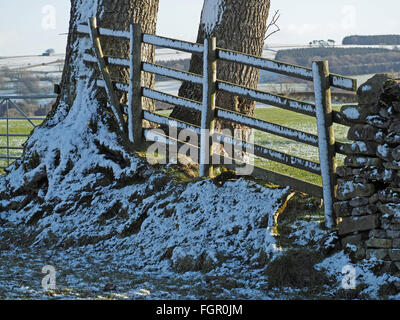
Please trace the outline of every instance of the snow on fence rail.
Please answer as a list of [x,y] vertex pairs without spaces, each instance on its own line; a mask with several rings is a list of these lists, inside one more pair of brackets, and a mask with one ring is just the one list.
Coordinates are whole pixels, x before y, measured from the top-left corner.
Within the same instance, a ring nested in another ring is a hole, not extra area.
[[[142,41],[143,43],[157,46],[161,46],[165,48],[173,49],[185,52],[203,54],[203,45],[174,39],[167,38],[159,36],[148,34],[142,33]],[[128,31],[115,31],[110,29],[102,28],[98,28],[99,35],[104,36],[115,37],[124,39],[129,40],[131,39],[131,33]],[[78,25],[77,31],[80,33],[90,35],[90,29],[89,25],[85,25],[81,24],[83,25]]]
[[246,116],[242,114],[231,111],[225,109],[217,108],[216,114],[218,119],[226,120],[247,126],[257,130],[276,135],[285,138],[313,146],[318,148],[318,137],[312,134],[289,128],[252,117]]
[[[311,68],[304,67],[269,59],[262,58],[225,49],[218,49],[218,58],[222,60],[245,64],[249,66],[276,73],[301,79],[310,81],[314,81],[313,73]],[[357,88],[357,83],[354,79],[330,73],[329,76],[330,86],[349,91],[355,91]]]
[[[204,45],[142,33],[140,24],[133,24],[129,31],[118,31],[97,27],[96,18],[91,18],[88,25],[78,25],[78,32],[92,37],[95,56],[86,53],[83,58],[87,63],[97,63],[104,80],[97,80],[97,86],[105,88],[117,120],[121,118],[118,111],[128,115],[128,137],[137,147],[145,140],[162,142],[169,146],[189,145],[189,143],[142,127],[144,120],[164,126],[172,126],[180,130],[190,129],[200,137],[199,159],[201,177],[212,175],[213,160],[217,155],[213,154],[208,141],[240,147],[255,156],[267,159],[322,176],[322,187],[305,181],[260,168],[255,166],[252,175],[280,185],[288,185],[298,190],[324,199],[325,207],[325,220],[328,227],[334,226],[334,218],[332,209],[336,183],[336,170],[335,153],[344,153],[344,144],[335,141],[332,122],[347,125],[346,121],[340,113],[332,111],[329,88],[334,87],[354,92],[357,88],[356,80],[329,72],[327,62],[313,62],[313,69],[224,49],[217,48],[215,38],[206,39]],[[217,79],[216,66],[218,60],[223,60],[309,81],[313,81],[315,90],[316,104],[309,103],[270,93],[252,89]],[[215,106],[215,94],[218,90],[266,104],[314,117],[318,124],[318,136],[272,123]],[[253,144],[214,132],[214,119],[229,121],[319,148],[320,163],[318,163]],[[141,52],[142,43],[203,55],[203,75],[196,74],[142,61]],[[203,85],[203,102],[195,101],[161,92],[141,85],[142,71],[196,84]],[[144,97],[201,112],[201,123],[200,127],[144,110],[141,104]],[[103,56],[99,36],[113,37],[130,40],[129,59]],[[111,82],[108,72],[109,64],[130,68],[130,83]],[[116,105],[114,90],[128,93],[128,106]],[[221,165],[231,168],[241,165],[240,160],[233,163],[225,156],[228,161]]]
[[292,99],[286,97],[255,90],[223,81],[217,81],[217,86],[218,90],[237,95],[259,102],[266,104],[275,106],[307,115],[314,116],[316,115],[315,109],[315,105]]
[[200,76],[196,74],[191,73],[178,70],[171,68],[158,65],[149,63],[143,63],[142,65],[142,69],[143,71],[171,78],[182,81],[185,81],[197,84],[202,84],[204,79]]

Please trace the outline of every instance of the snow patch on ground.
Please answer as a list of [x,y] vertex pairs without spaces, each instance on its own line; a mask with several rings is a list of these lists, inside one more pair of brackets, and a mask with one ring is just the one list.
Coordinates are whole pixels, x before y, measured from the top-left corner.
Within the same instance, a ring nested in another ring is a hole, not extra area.
[[[338,289],[342,289],[342,281],[346,274],[344,267],[349,266],[354,268],[355,272],[355,285],[363,284],[365,287],[360,293],[360,295],[364,295],[371,299],[375,299],[379,298],[378,291],[382,285],[395,281],[399,281],[399,278],[390,275],[385,273],[380,276],[376,275],[372,270],[382,262],[381,260],[375,258],[365,259],[359,263],[355,264],[352,263],[348,255],[343,250],[327,258],[319,264],[315,266],[316,269],[325,271],[328,275],[337,279]],[[392,297],[399,300],[400,296]]]
[[[55,208],[55,212],[39,220],[38,225],[27,229],[32,233],[39,232],[34,243],[40,246],[47,242],[50,236],[56,239],[55,246],[62,246],[66,243],[80,244],[86,239],[105,239],[99,245],[114,249],[116,255],[120,257],[133,268],[144,269],[162,269],[172,267],[162,262],[162,257],[169,249],[172,256],[172,263],[178,263],[179,257],[190,256],[197,260],[203,253],[217,264],[217,256],[232,259],[246,260],[262,250],[266,253],[273,253],[277,250],[275,241],[270,232],[263,224],[263,219],[272,219],[271,215],[278,209],[287,190],[270,190],[242,180],[226,183],[223,187],[218,187],[210,181],[202,181],[190,184],[185,188],[168,183],[163,186],[161,191],[152,192],[161,181],[166,181],[164,176],[151,175],[144,184],[130,185],[117,190],[111,187],[94,188],[93,194],[82,193],[78,187],[70,186],[64,194],[63,202]],[[16,224],[25,222],[37,208],[32,208],[24,212],[2,214],[2,218]],[[87,196],[87,204],[74,208],[70,198],[78,191],[81,197]],[[71,208],[60,210],[67,203],[71,203]],[[124,218],[118,218],[118,214],[124,214]],[[88,250],[94,249],[89,246]]]
[[293,240],[293,243],[300,246],[307,246],[314,245],[316,248],[316,250],[325,249],[332,247],[337,239],[337,236],[335,232],[330,232],[321,228],[321,221],[310,221],[300,220],[291,225],[292,231],[290,236]]
[[[38,234],[35,247],[22,248],[6,238],[11,234],[17,239],[18,229],[14,229],[19,221],[12,217],[25,214],[12,212],[0,217],[8,221],[0,225],[0,280],[0,298],[22,298],[42,299],[50,296],[39,286],[43,275],[40,269],[46,265],[54,265],[57,271],[57,290],[51,293],[51,298],[66,299],[96,299],[100,298],[129,299],[282,299],[301,296],[302,292],[294,288],[270,289],[262,267],[257,264],[263,252],[267,254],[267,264],[279,255],[285,254],[262,221],[267,209],[275,209],[279,202],[273,204],[285,191],[281,190],[277,193],[241,179],[234,182],[226,182],[221,188],[208,180],[200,181],[179,187],[167,182],[162,190],[158,190],[162,175],[153,175],[146,182],[116,190],[106,189],[90,208],[62,214],[53,214],[41,220],[38,225],[22,232],[29,235],[29,230],[44,230]],[[340,251],[333,253],[315,266],[316,270],[324,271],[334,282],[322,288],[318,296],[335,298],[342,289],[343,267],[352,265],[356,271],[356,284],[363,284],[360,294],[368,298],[377,299],[380,286],[399,279],[387,274],[376,276],[372,270],[380,261],[376,259],[365,260],[354,265],[346,252]],[[336,234],[323,229],[318,220],[298,220],[293,224],[291,236],[295,245],[313,250],[332,249]],[[127,216],[103,216],[119,201],[129,207]],[[139,231],[124,235],[124,230],[130,227],[145,210],[148,216],[141,225]],[[79,241],[73,245],[62,248],[72,239]],[[56,239],[57,246],[47,244],[51,238]],[[139,201],[128,201],[133,192]],[[251,198],[244,192],[250,190]],[[231,198],[231,192],[238,196]],[[182,268],[181,272],[177,272],[177,267]],[[212,267],[207,269],[208,262]]]

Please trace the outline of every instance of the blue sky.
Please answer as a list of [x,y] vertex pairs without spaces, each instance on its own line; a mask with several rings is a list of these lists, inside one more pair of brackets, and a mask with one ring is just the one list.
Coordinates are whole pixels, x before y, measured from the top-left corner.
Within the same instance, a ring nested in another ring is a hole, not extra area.
[[[400,0],[383,0],[371,2],[363,0],[338,0],[332,1],[310,0],[272,0],[271,13],[279,9],[281,13],[279,24],[281,31],[269,39],[267,43],[292,44],[306,44],[313,39],[333,39],[340,42],[344,36],[354,34],[389,34],[400,33],[400,24],[398,15],[400,11]],[[69,9],[69,0],[16,0],[10,1],[0,0],[0,56],[39,54],[48,48],[53,48],[60,53],[65,52],[66,35],[59,35],[68,31]],[[196,38],[203,0],[160,0],[160,12],[157,34],[192,41]],[[54,14],[55,19],[46,19],[52,12],[53,8],[55,9]]]

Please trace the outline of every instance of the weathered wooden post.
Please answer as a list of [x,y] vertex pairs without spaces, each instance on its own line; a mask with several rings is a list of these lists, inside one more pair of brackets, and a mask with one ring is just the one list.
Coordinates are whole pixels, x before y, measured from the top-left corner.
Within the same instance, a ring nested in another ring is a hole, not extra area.
[[128,128],[130,141],[133,142],[136,147],[142,143],[143,137],[143,120],[142,97],[142,32],[140,24],[132,24],[130,27],[130,78],[129,83],[128,106]]
[[203,64],[203,107],[201,117],[201,132],[200,155],[200,176],[203,177],[208,176],[213,177],[212,148],[212,137],[214,129],[214,121],[216,101],[217,64],[216,37],[205,39],[204,43]]
[[94,52],[97,59],[98,66],[104,81],[107,94],[112,110],[117,121],[122,134],[124,131],[124,119],[121,110],[119,100],[116,95],[114,89],[108,67],[105,61],[104,56],[101,45],[99,32],[97,25],[97,18],[93,17],[89,19],[90,35],[93,45]]
[[314,84],[316,112],[319,143],[319,152],[321,171],[323,186],[324,210],[325,214],[325,223],[328,228],[332,228],[336,225],[335,216],[333,209],[333,203],[335,198],[336,188],[336,165],[335,138],[334,134],[332,110],[331,99],[331,94],[328,61],[318,61],[313,63],[312,67]]

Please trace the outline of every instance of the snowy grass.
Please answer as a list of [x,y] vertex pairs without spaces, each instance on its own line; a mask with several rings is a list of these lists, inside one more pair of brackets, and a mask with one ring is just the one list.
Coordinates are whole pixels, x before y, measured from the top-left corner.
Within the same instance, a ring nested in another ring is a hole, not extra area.
[[[332,232],[321,227],[318,206],[310,204],[309,198],[301,199],[295,198],[280,218],[280,224],[287,227],[285,234],[281,234],[276,240],[267,237],[270,244],[276,244],[279,249],[271,256],[258,256],[259,263],[252,266],[245,260],[229,259],[209,272],[190,271],[182,273],[170,271],[165,261],[158,265],[150,263],[139,242],[134,241],[134,237],[147,237],[147,233],[131,237],[119,239],[115,237],[97,243],[71,247],[66,249],[47,246],[22,247],[5,240],[12,233],[13,239],[19,239],[19,232],[27,232],[19,229],[9,230],[0,228],[0,299],[116,299],[120,300],[137,299],[263,299],[399,299],[400,296],[388,295],[380,295],[381,289],[398,279],[387,274],[377,275],[372,272],[380,262],[374,259],[354,263],[348,254],[343,251],[328,250],[330,245],[328,240],[332,238]],[[44,265],[56,266],[56,290],[44,291],[40,284],[44,276],[41,272]],[[346,290],[342,289],[343,267],[351,265],[356,269],[356,289]],[[187,243],[182,248],[189,252],[189,245],[196,250],[196,237],[188,236]],[[226,246],[230,246],[234,237],[216,237],[220,243],[226,241]],[[138,268],[135,265],[140,257],[145,259],[146,264]],[[150,239],[153,243],[143,244],[153,250],[158,239]],[[300,261],[303,267],[299,268],[298,258],[307,258],[311,257],[310,262]],[[198,234],[207,234],[207,228],[192,231]],[[190,194],[197,189],[193,185],[185,191]],[[226,187],[227,191],[238,183],[232,183]],[[86,220],[95,221],[89,213]],[[109,221],[105,227],[112,227],[113,222]],[[189,202],[181,201],[182,208]],[[283,245],[282,236],[288,239]],[[199,209],[196,214],[203,215]],[[63,222],[69,224],[73,219]],[[167,203],[173,204],[166,198]],[[180,206],[179,201],[174,204]],[[199,205],[203,201],[196,201]]]
[[[40,298],[143,299],[191,299],[268,298],[268,291],[259,286],[264,282],[259,280],[262,273],[258,266],[259,257],[269,257],[279,250],[267,226],[288,190],[266,188],[244,180],[226,181],[224,185],[216,185],[209,179],[180,185],[155,170],[147,170],[142,177],[138,174],[136,182],[124,187],[111,185],[97,188],[90,201],[82,190],[68,190],[68,207],[55,207],[51,214],[39,220],[36,225],[28,227],[26,221],[37,208],[25,208],[18,212],[0,212],[0,298],[36,299]],[[43,275],[39,272],[44,265],[56,266],[58,291],[44,293],[40,286]],[[34,245],[30,244],[26,237],[34,237]],[[18,232],[17,224],[26,226]]]

